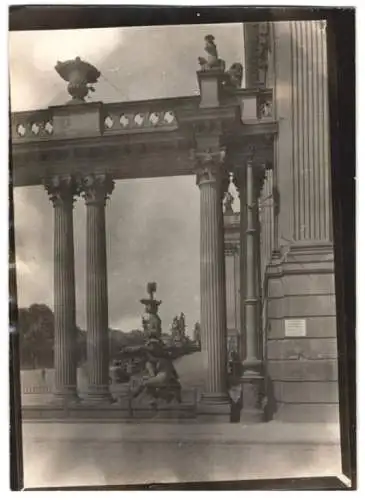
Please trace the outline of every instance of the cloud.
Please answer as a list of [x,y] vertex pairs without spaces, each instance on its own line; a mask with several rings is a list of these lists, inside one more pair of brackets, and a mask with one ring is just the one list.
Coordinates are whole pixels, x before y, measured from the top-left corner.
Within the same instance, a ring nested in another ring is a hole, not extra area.
[[[197,57],[204,54],[204,36],[209,33],[215,34],[220,55],[228,64],[243,59],[243,32],[241,24],[228,25],[131,28],[101,33],[94,30],[62,32],[39,32],[12,34],[10,41],[10,61],[12,110],[29,109],[64,103],[68,99],[64,83],[53,69],[56,60],[79,55],[97,65],[103,75],[92,100],[112,101],[150,99],[194,94],[197,90]],[[168,178],[118,181],[106,209],[108,266],[109,310],[110,327],[132,324],[144,312],[139,300],[145,296],[147,281],[153,280],[158,282],[158,297],[162,300],[161,313],[164,329],[168,329],[174,315],[185,311],[189,332],[200,315],[199,264],[199,190],[193,177]],[[42,186],[15,189],[15,226],[17,259],[21,262],[18,277],[18,298],[20,306],[26,306],[35,301],[53,305],[53,208]],[[80,326],[85,327],[85,221],[85,204],[80,198],[75,204],[74,217],[77,320]]]

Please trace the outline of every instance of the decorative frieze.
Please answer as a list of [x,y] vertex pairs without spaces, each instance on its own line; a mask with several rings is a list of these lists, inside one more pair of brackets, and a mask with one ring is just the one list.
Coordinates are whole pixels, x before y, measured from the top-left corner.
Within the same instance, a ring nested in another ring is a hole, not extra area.
[[269,56],[271,49],[271,31],[269,22],[261,22],[257,23],[244,23],[245,55],[245,70],[246,88],[265,87],[267,82],[267,76],[269,61]]

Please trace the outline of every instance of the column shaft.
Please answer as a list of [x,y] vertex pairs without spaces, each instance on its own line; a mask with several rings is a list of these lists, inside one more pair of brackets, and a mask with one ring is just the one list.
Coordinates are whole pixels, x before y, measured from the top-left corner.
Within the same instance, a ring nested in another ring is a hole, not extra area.
[[88,397],[97,401],[110,400],[109,383],[109,343],[108,310],[107,267],[105,221],[105,203],[107,195],[112,191],[112,181],[105,176],[88,176],[84,182],[84,188],[87,211],[86,242],[86,302],[87,324],[87,347],[88,381],[89,385]]
[[201,324],[204,343],[208,356],[208,375],[205,390],[207,395],[226,395],[227,388],[226,383],[227,374],[226,355],[226,306],[225,283],[223,217],[221,201],[220,184],[215,180],[200,180],[201,204]]
[[105,219],[104,205],[95,205],[89,204],[87,207],[87,236],[86,241],[87,249],[86,270],[87,304],[87,350],[89,386],[90,391],[103,394],[108,392],[109,380],[108,329],[108,310],[106,258]]
[[[240,316],[240,328],[241,332],[240,339],[240,355],[242,362],[246,356],[246,280],[247,282],[246,273],[246,241],[247,219],[247,210],[246,187],[246,182],[241,180],[239,184],[240,208]],[[245,170],[240,174],[244,177]]]
[[304,21],[291,22],[292,51],[292,71],[293,79],[292,84],[293,94],[292,98],[293,136],[293,173],[294,195],[293,205],[294,215],[294,241],[330,241],[331,237],[330,171],[329,158],[327,67],[326,52],[326,33],[321,21],[308,22]]
[[255,258],[256,280],[256,294],[258,299],[257,308],[257,337],[259,358],[261,359],[263,354],[262,350],[263,344],[262,333],[263,335],[262,326],[262,304],[261,261],[261,229],[259,207],[259,200],[260,194],[259,189],[255,196],[254,219],[254,224],[256,231],[254,235],[255,241]]
[[73,203],[76,186],[71,176],[66,177],[55,177],[46,182],[46,187],[54,206],[54,329],[54,367],[55,371],[54,392],[57,400],[77,400],[77,382],[76,321],[74,259],[73,218]]
[[255,199],[254,178],[253,166],[251,162],[248,162],[246,171],[247,177],[247,218],[246,241],[246,331],[246,360],[258,360],[258,353],[257,330],[258,332],[257,315],[258,300],[257,291],[257,271],[256,266],[257,262],[256,255],[256,229],[255,225],[256,219],[255,211],[257,210],[257,200]]

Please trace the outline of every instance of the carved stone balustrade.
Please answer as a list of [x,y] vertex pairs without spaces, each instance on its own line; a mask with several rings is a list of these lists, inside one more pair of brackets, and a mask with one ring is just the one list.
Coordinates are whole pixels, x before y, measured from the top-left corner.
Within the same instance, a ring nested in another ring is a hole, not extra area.
[[[258,142],[258,148],[265,149],[261,144],[262,138],[276,133],[278,127],[270,115],[272,91],[264,89],[237,89],[224,96],[219,108],[199,108],[200,96],[193,96],[133,102],[104,104],[99,102],[92,102],[74,105],[54,106],[47,109],[12,114],[12,149],[14,186],[38,185],[45,176],[71,173],[81,176],[90,171],[99,172],[101,160],[104,170],[116,179],[152,177],[168,175],[192,175],[194,171],[189,152],[195,147],[196,136],[208,132],[219,133],[222,137],[222,142],[240,147],[245,139]],[[220,124],[220,131],[210,131],[217,118]]]

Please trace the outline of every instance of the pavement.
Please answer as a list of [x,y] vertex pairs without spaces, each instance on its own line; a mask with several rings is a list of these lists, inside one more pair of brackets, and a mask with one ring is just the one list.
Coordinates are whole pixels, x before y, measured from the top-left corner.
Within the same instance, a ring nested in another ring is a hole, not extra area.
[[286,478],[317,476],[339,476],[341,472],[341,460],[339,440],[339,427],[335,424],[301,424],[274,422],[250,425],[234,424],[166,423],[159,422],[137,423],[45,423],[25,422],[23,426],[23,439],[25,487],[67,486],[157,483]]
[[79,422],[23,422],[23,439],[30,439],[34,441],[50,441],[123,442],[198,442],[208,442],[232,444],[240,443],[249,444],[338,444],[340,441],[339,424],[331,424],[272,422],[249,425],[241,423],[198,423],[194,420],[178,423],[164,422],[160,420],[154,422]]

